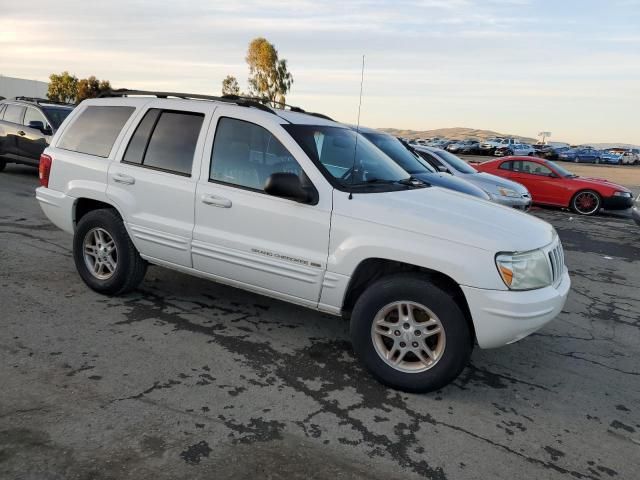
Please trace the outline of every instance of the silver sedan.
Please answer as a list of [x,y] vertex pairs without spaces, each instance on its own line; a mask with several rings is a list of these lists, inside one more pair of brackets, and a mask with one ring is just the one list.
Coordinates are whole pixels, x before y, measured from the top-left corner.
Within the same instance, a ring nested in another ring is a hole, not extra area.
[[454,176],[463,178],[488,193],[493,201],[500,204],[522,210],[528,210],[532,202],[531,196],[526,187],[518,183],[487,173],[479,172],[466,162],[455,155],[444,150],[430,147],[414,146],[413,148],[428,162],[438,170],[449,173]]

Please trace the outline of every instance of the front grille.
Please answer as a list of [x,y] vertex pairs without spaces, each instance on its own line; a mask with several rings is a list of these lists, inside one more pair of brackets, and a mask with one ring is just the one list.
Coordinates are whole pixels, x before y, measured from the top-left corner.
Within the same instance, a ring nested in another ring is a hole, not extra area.
[[560,282],[565,268],[565,261],[564,254],[562,246],[559,241],[556,246],[550,250],[548,254],[551,266],[553,283],[554,285]]

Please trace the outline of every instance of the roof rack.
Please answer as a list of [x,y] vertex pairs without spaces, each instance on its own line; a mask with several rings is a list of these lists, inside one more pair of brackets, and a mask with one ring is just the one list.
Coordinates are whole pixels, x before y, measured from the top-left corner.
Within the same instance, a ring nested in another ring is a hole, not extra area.
[[17,96],[13,99],[15,100],[29,102],[37,104],[45,103],[52,104],[69,106],[73,106],[71,103],[55,101],[43,98],[33,97],[21,96]]
[[274,113],[272,109],[265,105],[252,99],[246,99],[238,97],[237,99],[232,96],[213,96],[207,95],[172,92],[164,92],[126,89],[111,90],[101,93],[98,98],[113,97],[121,97],[135,95],[150,96],[154,96],[158,98],[165,98],[172,97],[182,99],[188,99],[207,100],[231,103],[241,106],[252,107],[272,113]]
[[[182,99],[188,99],[207,100],[231,103],[239,106],[252,107],[271,113],[277,114],[278,108],[272,108],[264,103],[271,101],[266,98],[235,95],[226,95],[218,96],[173,92],[165,92],[155,91],[135,90],[122,88],[122,89],[111,90],[100,93],[99,98],[112,97],[120,97],[133,95],[152,96],[159,98],[165,98],[172,97]],[[303,113],[325,119],[330,120],[334,120],[327,116],[319,113],[306,112],[302,108],[275,101],[274,104],[282,106],[282,110],[288,109],[293,112]]]

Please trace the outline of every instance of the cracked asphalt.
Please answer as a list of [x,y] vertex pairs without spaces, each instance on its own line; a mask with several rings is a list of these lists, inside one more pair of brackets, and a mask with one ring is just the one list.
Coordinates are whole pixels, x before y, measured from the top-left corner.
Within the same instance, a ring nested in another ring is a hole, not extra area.
[[534,214],[554,224],[563,242],[574,286],[562,315],[541,331],[513,345],[494,350],[474,349],[471,364],[453,385],[430,395],[403,394],[383,387],[368,376],[353,357],[344,320],[153,266],[139,290],[125,297],[105,298],[86,288],[75,271],[70,252],[72,238],[47,222],[34,197],[37,176],[32,169],[9,166],[0,178],[0,479],[210,479],[214,478],[495,479],[637,479],[640,464],[640,229],[624,214],[581,219],[559,210],[534,210]]

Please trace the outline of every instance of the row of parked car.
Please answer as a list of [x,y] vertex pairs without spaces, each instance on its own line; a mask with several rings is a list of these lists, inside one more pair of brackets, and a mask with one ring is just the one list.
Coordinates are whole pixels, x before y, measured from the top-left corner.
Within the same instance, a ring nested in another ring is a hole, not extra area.
[[[110,296],[133,290],[143,281],[148,263],[163,266],[350,319],[351,340],[356,354],[378,380],[395,388],[415,392],[434,391],[455,379],[468,362],[475,343],[486,349],[518,341],[552,320],[563,308],[571,285],[561,243],[553,226],[523,212],[534,202],[566,206],[588,216],[603,206],[621,207],[631,202],[631,193],[625,187],[578,177],[547,160],[526,156],[505,157],[473,167],[445,149],[412,145],[373,129],[341,124],[323,115],[296,109],[273,109],[251,99],[123,90],[81,103],[53,132],[39,162],[40,186],[35,195],[48,219],[73,236],[73,255],[80,278],[93,290]],[[10,129],[26,127],[24,116],[16,116],[14,107],[49,106],[44,102],[17,100],[0,103],[3,112],[11,106],[12,116],[0,118],[0,142],[17,135]],[[24,151],[2,158],[26,163]]]
[[536,156],[541,158],[579,163],[604,163],[620,165],[635,165],[640,164],[640,148],[617,148],[605,150],[599,150],[589,146],[571,146],[567,144],[556,143],[552,144],[528,144],[513,138],[494,137],[482,142],[472,139],[457,141],[438,138],[426,140],[407,140],[412,146],[423,146],[443,149],[456,154],[483,155],[490,155],[498,157],[511,156]]

